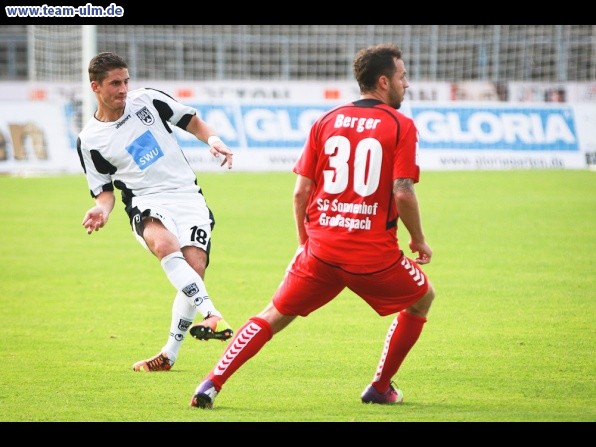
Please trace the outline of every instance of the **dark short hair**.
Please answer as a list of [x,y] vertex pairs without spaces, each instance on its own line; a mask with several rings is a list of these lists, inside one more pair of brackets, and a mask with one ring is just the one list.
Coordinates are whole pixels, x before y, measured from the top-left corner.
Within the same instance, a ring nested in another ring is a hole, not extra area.
[[402,51],[397,45],[389,43],[384,43],[361,49],[356,55],[353,62],[353,73],[361,92],[367,92],[373,90],[379,77],[383,75],[390,77],[395,73],[395,64],[394,59],[402,59]]
[[122,68],[128,68],[126,61],[121,57],[115,53],[111,52],[102,52],[91,59],[88,69],[89,77],[89,81],[95,81],[101,84],[106,77],[109,71]]

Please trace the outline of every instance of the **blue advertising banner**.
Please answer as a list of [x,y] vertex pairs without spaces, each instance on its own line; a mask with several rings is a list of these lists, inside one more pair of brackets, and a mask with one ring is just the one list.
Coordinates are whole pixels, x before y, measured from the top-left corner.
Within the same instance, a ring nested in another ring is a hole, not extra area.
[[579,151],[579,143],[573,109],[569,107],[514,107],[508,106],[485,108],[477,106],[473,107],[424,105],[411,106],[411,115],[415,121],[420,135],[419,146],[420,150],[431,149],[455,149],[459,150],[476,149],[481,150],[548,151]]
[[[414,119],[419,133],[418,162],[423,170],[513,169],[582,169],[593,165],[596,158],[596,104],[518,104],[405,101],[400,111]],[[188,102],[234,151],[234,171],[291,171],[314,121],[340,103],[333,101],[252,101],[229,100],[214,102]],[[76,144],[79,115],[70,103],[23,101],[0,101],[0,173],[49,172],[80,172]],[[198,171],[221,171],[220,161],[207,150],[207,145],[181,129],[173,127],[182,148],[192,167]]]

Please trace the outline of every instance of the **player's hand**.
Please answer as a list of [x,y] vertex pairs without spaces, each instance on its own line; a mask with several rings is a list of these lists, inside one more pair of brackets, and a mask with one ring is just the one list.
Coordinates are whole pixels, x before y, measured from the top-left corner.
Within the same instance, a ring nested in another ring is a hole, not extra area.
[[432,255],[432,250],[429,245],[425,242],[419,242],[411,241],[409,245],[412,253],[416,253],[419,255],[415,258],[415,262],[419,264],[427,264],[431,261]]
[[233,158],[233,154],[232,152],[223,141],[219,140],[210,145],[210,151],[214,157],[219,158],[220,154],[224,156],[224,158],[221,163],[220,166],[228,165],[228,169],[232,169]]
[[428,254],[424,253],[419,253],[419,254],[415,259],[416,263],[419,264],[428,264],[430,261],[430,257]]
[[103,208],[99,206],[95,206],[87,211],[83,220],[82,224],[86,230],[88,235],[95,231],[99,231],[99,229],[104,227],[108,220],[109,214]]

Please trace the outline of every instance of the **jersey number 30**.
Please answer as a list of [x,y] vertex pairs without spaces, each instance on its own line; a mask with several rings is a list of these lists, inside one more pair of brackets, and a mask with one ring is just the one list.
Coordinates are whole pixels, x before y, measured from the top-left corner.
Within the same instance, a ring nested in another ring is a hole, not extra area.
[[348,185],[349,175],[353,175],[354,191],[365,198],[375,192],[379,184],[383,153],[380,142],[374,138],[365,138],[359,141],[356,147],[353,162],[353,173],[350,172],[351,168],[349,161],[351,150],[350,140],[343,136],[335,136],[328,139],[325,144],[325,154],[329,155],[329,165],[332,169],[324,170],[324,191],[330,194],[337,194],[343,192]]

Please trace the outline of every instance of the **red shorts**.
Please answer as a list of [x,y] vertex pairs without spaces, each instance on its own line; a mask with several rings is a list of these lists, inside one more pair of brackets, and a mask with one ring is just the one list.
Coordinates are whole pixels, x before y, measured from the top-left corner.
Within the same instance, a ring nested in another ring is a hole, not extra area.
[[307,243],[304,247],[299,248],[287,269],[284,277],[273,297],[273,303],[278,311],[287,316],[306,316],[331,301],[346,287],[366,301],[381,317],[396,313],[412,305],[425,295],[429,286],[427,276],[414,261],[403,255],[393,264],[378,272],[359,274],[347,271],[338,266],[326,263],[310,254]]

